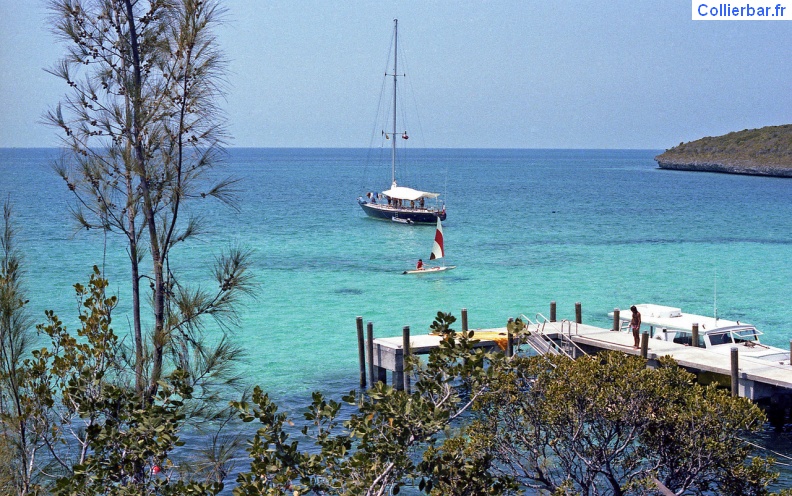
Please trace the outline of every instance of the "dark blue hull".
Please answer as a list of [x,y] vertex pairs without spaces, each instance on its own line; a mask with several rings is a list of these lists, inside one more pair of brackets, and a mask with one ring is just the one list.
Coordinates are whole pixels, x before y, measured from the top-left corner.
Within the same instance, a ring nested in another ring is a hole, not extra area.
[[359,203],[361,207],[368,216],[378,219],[409,224],[436,224],[438,216],[442,222],[446,219],[446,213],[444,209],[437,210],[433,209],[407,208],[397,208],[384,204],[373,204],[360,199]]

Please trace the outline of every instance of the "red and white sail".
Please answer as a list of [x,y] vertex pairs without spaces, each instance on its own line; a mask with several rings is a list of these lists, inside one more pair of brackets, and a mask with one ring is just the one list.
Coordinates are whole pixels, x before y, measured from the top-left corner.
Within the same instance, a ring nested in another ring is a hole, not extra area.
[[444,257],[444,246],[443,233],[441,221],[439,216],[437,220],[437,225],[434,242],[432,250],[430,257],[430,260],[439,259]]

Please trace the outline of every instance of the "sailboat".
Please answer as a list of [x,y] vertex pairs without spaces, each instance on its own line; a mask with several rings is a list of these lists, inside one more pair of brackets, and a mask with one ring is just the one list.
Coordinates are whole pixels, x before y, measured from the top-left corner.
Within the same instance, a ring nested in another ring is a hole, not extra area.
[[[385,76],[393,78],[393,91],[392,102],[393,110],[391,131],[382,131],[382,136],[391,142],[391,188],[381,192],[367,192],[365,197],[359,197],[358,202],[366,214],[373,218],[405,224],[431,224],[438,220],[446,220],[446,214],[445,205],[438,200],[440,194],[422,191],[408,187],[398,185],[396,178],[397,138],[407,140],[409,137],[407,131],[397,132],[397,80],[399,76],[397,69],[398,39],[398,20],[394,18],[394,28],[393,73]],[[427,205],[428,200],[433,200],[431,206]]]
[[[430,258],[430,260],[443,259],[444,257],[444,239],[441,220],[438,217],[434,241]],[[403,274],[423,274],[447,271],[456,268],[456,266],[445,266],[444,264],[440,266],[422,267],[417,269],[404,271]]]

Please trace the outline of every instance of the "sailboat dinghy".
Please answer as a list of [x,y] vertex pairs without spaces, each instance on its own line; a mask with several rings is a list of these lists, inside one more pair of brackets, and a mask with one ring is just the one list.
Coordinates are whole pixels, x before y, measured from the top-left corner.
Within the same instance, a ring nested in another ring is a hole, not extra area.
[[[430,258],[430,260],[444,259],[444,239],[441,221],[438,217],[437,222],[437,227],[435,233],[435,237]],[[445,266],[444,264],[440,266],[422,267],[417,269],[404,271],[403,274],[423,274],[447,271],[456,268],[456,266]]]

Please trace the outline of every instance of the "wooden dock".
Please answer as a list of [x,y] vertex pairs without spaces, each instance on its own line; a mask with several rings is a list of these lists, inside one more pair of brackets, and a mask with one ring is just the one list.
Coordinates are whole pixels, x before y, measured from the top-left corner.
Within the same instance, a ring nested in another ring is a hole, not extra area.
[[[740,357],[738,353],[736,375],[738,380],[737,391],[739,396],[755,400],[770,398],[779,395],[792,395],[792,366],[779,364],[766,360],[748,357]],[[648,348],[645,355],[651,366],[656,365],[659,358],[668,356],[674,359],[678,365],[696,374],[709,373],[719,376],[728,384],[732,375],[732,356],[719,353],[709,350],[656,339],[648,339]],[[585,351],[594,353],[604,350],[612,350],[633,355],[642,355],[642,350],[632,348],[633,338],[630,333],[616,331],[588,326],[579,326],[578,332],[572,335],[572,340]]]
[[[564,353],[573,358],[585,354],[595,354],[601,351],[610,350],[646,358],[649,366],[657,366],[661,357],[671,357],[682,367],[703,379],[707,377],[732,388],[732,394],[753,400],[792,401],[792,366],[749,357],[740,357],[736,346],[730,349],[731,355],[726,355],[710,350],[650,338],[646,332],[642,336],[642,348],[634,349],[632,333],[621,332],[580,323],[581,314],[578,307],[576,314],[576,322],[548,320],[529,323],[530,338],[528,343],[538,353]],[[388,370],[393,373],[393,385],[398,389],[409,388],[409,379],[404,374],[405,348],[409,354],[427,354],[438,347],[442,337],[435,335],[410,335],[409,328],[405,327],[402,337],[373,338],[371,322],[368,328],[368,339],[363,340],[362,319],[358,317],[358,336],[361,364],[361,385],[366,386],[366,362],[369,367],[368,378],[386,383]],[[502,350],[507,331],[505,327],[490,329],[475,329],[474,339],[481,339],[476,346],[490,350]],[[463,330],[467,330],[467,311],[463,309]],[[551,318],[555,319],[554,306],[551,306]]]
[[[392,384],[397,389],[404,389],[406,383],[404,375],[404,337],[379,338],[373,339],[369,361],[371,371],[369,375],[372,379],[387,383],[387,371],[392,372]],[[438,335],[425,334],[409,336],[409,354],[424,355],[439,347],[442,337]],[[501,349],[495,339],[481,339],[474,347],[488,350]],[[506,336],[506,328],[484,330],[488,333],[497,333]],[[370,342],[366,339],[365,345],[368,350]],[[473,330],[478,332],[482,330]]]

